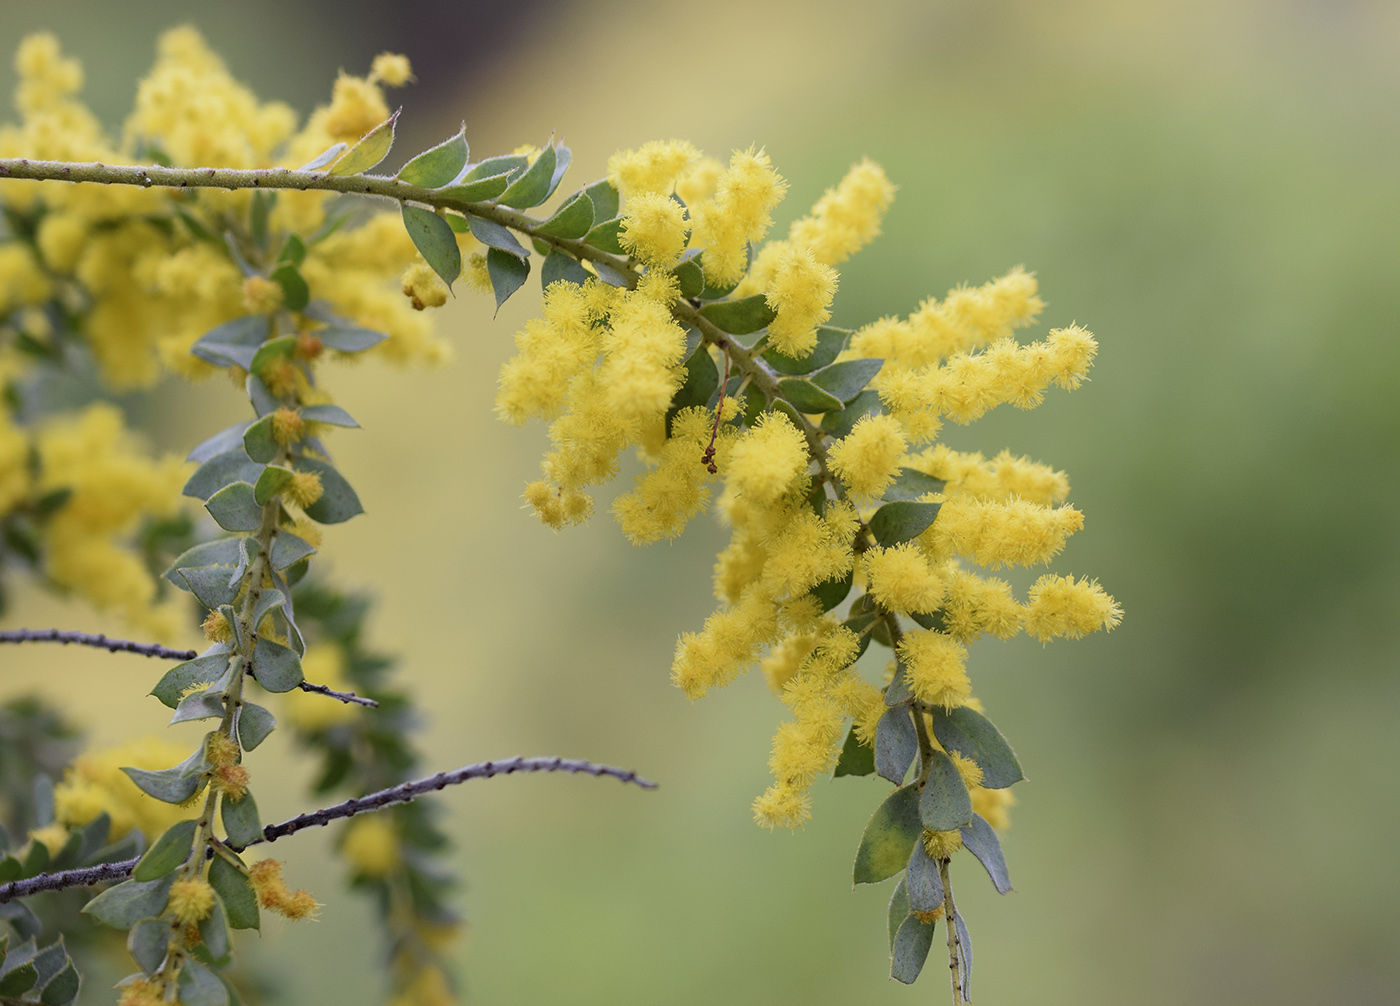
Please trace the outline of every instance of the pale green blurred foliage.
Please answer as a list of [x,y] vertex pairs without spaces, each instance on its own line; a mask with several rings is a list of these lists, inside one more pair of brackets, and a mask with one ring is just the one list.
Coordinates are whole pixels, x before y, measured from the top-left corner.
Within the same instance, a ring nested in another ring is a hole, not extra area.
[[[1069,646],[982,642],[972,652],[977,684],[1030,774],[1005,845],[1018,893],[998,900],[969,860],[953,878],[978,944],[974,991],[981,1003],[1384,1003],[1400,996],[1400,880],[1389,855],[1400,818],[1388,724],[1397,703],[1397,512],[1395,292],[1400,220],[1400,9],[1385,3],[1085,3],[576,4],[541,19],[504,71],[460,94],[409,94],[409,113],[432,142],[465,116],[474,146],[493,150],[559,133],[576,149],[578,178],[599,177],[608,152],[654,137],[686,136],[713,153],[762,142],[792,184],[780,229],[862,154],[881,162],[901,189],[880,241],[844,268],[834,322],[853,326],[1021,263],[1037,272],[1050,324],[1086,323],[1102,343],[1090,385],[1028,414],[1007,410],[983,420],[964,448],[1008,447],[1067,469],[1087,522],[1056,569],[1095,573],[1127,609],[1114,634]],[[702,523],[675,545],[634,550],[607,519],[556,536],[519,508],[544,436],[491,423],[494,372],[534,304],[518,297],[492,322],[489,304],[464,292],[443,314],[459,359],[440,373],[374,376],[349,369],[330,378],[367,432],[334,445],[369,515],[326,536],[339,579],[378,590],[377,630],[432,713],[429,762],[557,751],[633,767],[663,782],[655,795],[543,777],[492,783],[448,797],[473,929],[461,965],[469,1002],[902,1002],[942,993],[885,982],[884,887],[849,893],[849,862],[872,802],[868,780],[818,786],[814,823],[795,835],[768,835],[749,822],[775,711],[756,675],[692,708],[666,680],[674,638],[708,611],[707,571],[720,534]],[[291,96],[279,73],[320,83],[348,59],[335,50],[346,22],[303,42],[301,12],[288,12],[290,30],[252,31],[273,9],[253,4],[235,34],[193,18],[263,95]],[[364,986],[366,929],[329,873],[303,878],[328,904],[319,927],[265,933],[292,1002],[310,995],[286,951],[331,961],[347,1002]],[[171,11],[133,15],[109,68],[57,18],[24,5],[12,34],[47,23],[89,64],[89,93],[131,82]],[[215,382],[196,391],[174,429],[211,429],[236,417],[238,397]],[[86,23],[116,26],[117,12],[92,5]]]

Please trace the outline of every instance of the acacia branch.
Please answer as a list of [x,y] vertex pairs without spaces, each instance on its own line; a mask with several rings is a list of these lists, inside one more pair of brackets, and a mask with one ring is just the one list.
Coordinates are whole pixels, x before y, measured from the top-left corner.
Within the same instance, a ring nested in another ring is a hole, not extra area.
[[331,689],[327,686],[303,681],[298,686],[302,691],[329,696],[347,704],[355,704],[376,709],[380,704],[375,700],[360,696],[350,691],[339,691]]
[[130,652],[149,657],[186,661],[198,656],[197,651],[172,649],[156,644],[150,644],[110,638],[104,635],[54,629],[21,629],[0,632],[0,643],[55,642],[66,645],[77,644],[106,649],[113,652]]
[[[335,820],[382,808],[395,803],[411,801],[419,796],[470,780],[524,772],[557,772],[582,773],[598,777],[609,776],[650,790],[658,785],[633,771],[581,760],[558,757],[512,758],[478,763],[385,789],[265,827],[261,838],[248,845],[271,843],[307,828],[326,825]],[[42,892],[96,884],[129,876],[142,857],[135,858],[84,868],[40,874],[34,877],[0,884],[0,903]],[[237,852],[248,846],[228,846]]]

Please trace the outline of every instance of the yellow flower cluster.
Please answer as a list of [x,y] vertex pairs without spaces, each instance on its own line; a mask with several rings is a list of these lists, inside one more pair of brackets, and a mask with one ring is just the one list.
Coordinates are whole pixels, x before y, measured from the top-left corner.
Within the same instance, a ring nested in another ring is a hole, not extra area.
[[321,906],[307,890],[299,889],[294,892],[289,889],[283,879],[281,861],[266,858],[249,866],[248,879],[261,907],[275,912],[289,919],[295,920],[314,918]]
[[154,771],[164,769],[183,760],[189,751],[167,741],[151,737],[127,742],[112,748],[84,753],[77,758],[54,788],[55,817],[59,823],[69,828],[83,828],[105,811],[111,820],[110,840],[115,840],[136,828],[151,841],[173,824],[190,815],[188,810],[158,800],[142,792],[121,769],[131,767]]
[[[990,460],[934,442],[944,417],[968,423],[1000,403],[1032,408],[1051,384],[1073,389],[1084,379],[1098,345],[1080,326],[1052,330],[1044,340],[1021,346],[1012,337],[1043,311],[1034,276],[1018,268],[989,283],[925,301],[908,319],[883,318],[855,332],[836,361],[883,360],[870,385],[884,409],[860,418],[838,439],[782,409],[748,412],[751,395],[782,396],[782,384],[759,357],[744,363],[740,390],[719,397],[720,406],[681,408],[662,421],[681,379],[675,293],[665,276],[687,248],[700,251],[705,278],[713,288],[734,284],[732,299],[761,295],[774,315],[756,349],[803,360],[817,345],[839,281],[835,268],[876,236],[895,189],[878,165],[862,160],[779,240],[768,241],[749,263],[748,246],[764,237],[786,186],[762,151],[735,152],[727,167],[681,140],[652,142],[612,157],[608,176],[626,200],[621,244],[644,269],[634,293],[601,286],[556,284],[546,292],[543,315],[516,336],[518,354],[502,369],[497,414],[515,424],[535,416],[554,420],[544,479],[527,487],[526,498],[551,527],[583,520],[593,507],[581,490],[613,476],[619,450],[636,443],[650,467],[611,508],[627,536],[639,544],[674,537],[710,502],[712,478],[724,481],[717,510],[733,532],[714,569],[715,593],[722,603],[699,631],[681,635],[672,667],[673,681],[694,699],[757,664],[794,716],[778,730],[770,763],[775,783],[753,805],[760,824],[793,826],[808,816],[810,782],[835,764],[847,717],[862,742],[871,744],[884,701],[852,668],[860,642],[811,591],[849,576],[882,621],[908,615],[934,627],[891,632],[916,700],[950,709],[975,702],[966,669],[967,645],[985,634],[1005,639],[1024,630],[1039,640],[1110,628],[1121,618],[1117,604],[1093,581],[1043,576],[1023,604],[1005,581],[973,570],[1044,564],[1060,553],[1084,517],[1065,503],[1069,489],[1064,473],[1003,451]],[[933,523],[912,539],[882,547],[868,522],[905,470],[943,482],[913,501],[939,507]],[[1009,797],[981,787],[975,764],[956,760],[985,818],[1004,827]],[[715,340],[708,349],[717,367],[730,348]]]
[[[105,379],[115,388],[149,386],[165,367],[193,377],[211,369],[188,354],[189,346],[204,332],[267,302],[268,288],[257,298],[219,240],[208,242],[176,218],[178,213],[218,239],[228,230],[245,239],[251,191],[170,192],[129,186],[53,185],[0,181],[0,199],[22,213],[44,210],[36,232],[37,253],[17,244],[0,244],[0,312],[81,292],[92,301],[84,330]],[[193,28],[165,32],[159,41],[156,63],[139,85],[134,109],[123,126],[121,143],[110,140],[91,113],[74,96],[83,79],[80,64],[62,55],[55,37],[43,33],[23,39],[16,60],[18,125],[0,127],[0,155],[130,164],[158,154],[176,165],[251,168],[304,164],[334,142],[353,142],[390,114],[379,84],[399,85],[412,78],[404,58],[381,54],[369,79],[341,75],[329,104],[317,110],[298,133],[293,111],[281,102],[262,103],[237,80]],[[281,192],[268,220],[272,255],[288,232],[309,239],[302,274],[320,299],[361,324],[390,334],[374,351],[397,361],[439,361],[446,349],[397,290],[395,280],[416,260],[416,250],[393,214],[313,243],[309,240],[326,221],[327,192]]]

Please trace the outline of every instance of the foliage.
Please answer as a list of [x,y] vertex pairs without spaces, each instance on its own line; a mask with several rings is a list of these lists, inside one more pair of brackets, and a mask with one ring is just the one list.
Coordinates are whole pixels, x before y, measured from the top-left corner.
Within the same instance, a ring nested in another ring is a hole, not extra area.
[[[233,1002],[231,930],[259,927],[260,908],[298,919],[316,914],[315,898],[285,885],[279,861],[245,859],[244,849],[293,830],[262,826],[244,760],[282,719],[323,762],[316,791],[344,790],[372,805],[415,770],[412,705],[386,681],[390,663],[361,648],[366,603],[306,574],[322,543],[320,528],[359,515],[359,497],[324,445],[332,430],[359,425],[320,383],[320,363],[336,356],[437,363],[446,351],[419,311],[445,304],[457,282],[502,304],[525,284],[537,255],[544,303],[501,372],[495,413],[507,423],[548,420],[551,448],[524,499],[553,528],[586,521],[629,447],[649,466],[610,509],[634,543],[673,538],[712,502],[733,533],[714,570],[719,609],[677,643],[671,678],[693,699],[757,666],[790,713],[773,740],[772,785],[753,802],[759,825],[796,827],[811,815],[810,787],[820,775],[879,775],[897,788],[877,808],[858,847],[853,880],[871,884],[902,874],[888,916],[893,978],[914,981],[944,917],[956,995],[967,996],[972,949],[948,879],[950,859],[966,847],[1003,893],[1011,887],[997,837],[1022,767],[971,691],[966,646],[981,636],[1075,637],[1117,624],[1120,609],[1095,581],[1045,574],[1020,601],[1007,582],[978,571],[1048,563],[1082,524],[1062,472],[1003,452],[990,460],[937,442],[943,420],[967,424],[1001,403],[1033,408],[1050,386],[1078,387],[1098,348],[1088,331],[1072,325],[1025,345],[1012,337],[1042,313],[1034,277],[1022,270],[851,332],[827,325],[842,263],[875,238],[896,190],[877,164],[861,161],[781,238],[765,240],[787,185],[762,150],[738,151],[724,164],[677,140],[615,154],[606,178],[557,197],[572,156],[558,141],[472,162],[464,128],[390,175],[367,175],[391,153],[396,122],[381,89],[410,79],[404,57],[381,55],[366,78],[340,76],[330,101],[299,130],[286,107],[258,102],[188,28],[169,32],[117,145],[74,98],[82,73],[48,35],[25,39],[18,54],[20,125],[0,130],[0,190],[9,234],[0,247],[1,370],[10,407],[0,420],[0,564],[31,570],[34,583],[75,592],[160,638],[172,634],[195,606],[210,646],[168,670],[152,692],[182,720],[215,720],[199,747],[153,759],[96,755],[69,768],[7,879],[46,877],[55,867],[111,864],[110,839],[145,851],[85,912],[123,932],[139,971],[124,983],[123,1004]],[[439,1002],[451,994],[442,952],[454,925],[430,805],[418,801],[351,821],[338,842],[356,887],[373,895],[387,932],[394,1002]],[[182,462],[145,456],[117,409],[97,399],[74,408],[51,389],[90,367],[108,390],[148,386],[165,370],[194,380],[224,370],[246,394],[254,417],[204,438]],[[856,668],[871,641],[893,652],[880,685]],[[199,500],[213,525],[181,521],[180,494]],[[397,213],[364,213],[364,194],[393,200]]]

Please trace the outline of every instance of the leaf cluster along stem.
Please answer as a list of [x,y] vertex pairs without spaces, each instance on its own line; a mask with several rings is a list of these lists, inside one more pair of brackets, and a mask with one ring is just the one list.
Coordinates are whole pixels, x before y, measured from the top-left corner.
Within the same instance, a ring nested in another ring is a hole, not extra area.
[[[326,825],[335,820],[375,810],[471,780],[518,773],[563,772],[613,778],[647,789],[655,789],[658,784],[630,770],[581,760],[557,757],[515,757],[478,763],[385,789],[263,828],[262,839],[248,844],[271,843],[307,828]],[[126,860],[66,871],[42,874],[29,878],[0,884],[0,903],[41,892],[95,884],[130,876],[141,857]],[[209,845],[217,852],[221,848],[234,848],[216,840]]]

